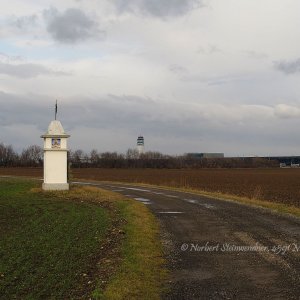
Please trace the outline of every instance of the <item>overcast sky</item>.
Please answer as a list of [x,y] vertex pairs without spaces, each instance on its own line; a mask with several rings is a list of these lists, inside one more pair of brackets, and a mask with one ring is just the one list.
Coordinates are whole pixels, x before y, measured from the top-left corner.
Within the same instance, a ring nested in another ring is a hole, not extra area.
[[300,0],[57,0],[0,0],[0,142],[11,144],[18,150],[32,144],[43,145],[40,137],[47,129],[49,123],[54,117],[54,103],[58,99],[58,117],[70,137],[70,148],[75,149],[124,152],[129,148],[135,147],[137,135],[144,134],[146,149],[173,154],[188,152],[223,152],[227,155],[300,155]]

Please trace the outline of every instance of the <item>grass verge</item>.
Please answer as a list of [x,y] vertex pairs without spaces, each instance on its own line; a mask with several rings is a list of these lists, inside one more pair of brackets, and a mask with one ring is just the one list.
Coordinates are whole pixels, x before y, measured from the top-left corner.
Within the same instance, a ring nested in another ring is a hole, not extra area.
[[68,192],[42,192],[39,188],[39,183],[27,180],[0,179],[0,232],[1,236],[0,253],[0,299],[7,299],[159,299],[161,292],[161,283],[166,273],[163,269],[162,251],[159,239],[159,228],[155,219],[144,205],[116,194],[95,188],[86,187],[82,188],[75,188]]
[[162,284],[166,278],[166,270],[162,267],[165,263],[162,254],[162,244],[158,242],[159,238],[159,227],[157,222],[152,214],[150,214],[146,206],[136,202],[132,202],[128,206],[128,202],[125,198],[123,202],[118,202],[118,207],[122,213],[122,217],[128,221],[124,228],[127,237],[124,242],[122,249],[122,256],[124,259],[118,271],[112,279],[102,295],[102,299],[112,299],[116,300],[120,299],[160,299]]

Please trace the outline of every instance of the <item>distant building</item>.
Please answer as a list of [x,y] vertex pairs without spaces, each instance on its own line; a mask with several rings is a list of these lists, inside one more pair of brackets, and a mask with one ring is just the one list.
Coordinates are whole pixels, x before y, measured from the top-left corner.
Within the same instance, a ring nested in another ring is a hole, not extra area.
[[187,153],[187,155],[188,157],[201,159],[202,158],[224,158],[224,153]]
[[[259,158],[265,159],[270,161],[274,161],[278,162],[280,167],[283,168],[288,167],[299,168],[300,166],[300,156],[260,156]],[[243,157],[243,159],[252,158],[254,157]]]
[[300,166],[300,164],[295,164],[291,163],[291,168],[299,168]]
[[143,136],[139,136],[137,140],[137,150],[139,154],[140,155],[144,153],[145,152],[144,143],[144,138]]

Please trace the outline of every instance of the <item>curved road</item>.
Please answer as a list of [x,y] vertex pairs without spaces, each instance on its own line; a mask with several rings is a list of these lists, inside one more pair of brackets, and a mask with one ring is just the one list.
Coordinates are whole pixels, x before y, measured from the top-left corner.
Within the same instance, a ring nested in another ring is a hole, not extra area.
[[276,214],[264,209],[251,207],[232,202],[208,198],[198,195],[155,188],[119,184],[93,183],[93,185],[116,192],[141,202],[148,206],[159,220],[163,229],[162,238],[165,248],[168,265],[172,277],[168,284],[169,292],[164,295],[162,299],[287,299],[300,299],[300,219]]

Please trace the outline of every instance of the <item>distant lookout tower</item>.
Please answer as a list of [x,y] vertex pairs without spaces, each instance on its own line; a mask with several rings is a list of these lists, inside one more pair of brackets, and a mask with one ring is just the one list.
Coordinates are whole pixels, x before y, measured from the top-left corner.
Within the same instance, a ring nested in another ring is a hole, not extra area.
[[139,155],[144,154],[145,150],[144,145],[144,138],[143,136],[139,136],[137,140],[137,150]]
[[42,186],[43,190],[69,190],[69,185],[67,181],[67,155],[68,151],[67,146],[67,139],[71,135],[66,134],[64,130],[60,121],[56,120],[57,109],[57,105],[56,103],[55,112],[55,120],[51,121],[48,130],[45,134],[40,137],[44,139],[44,181]]

